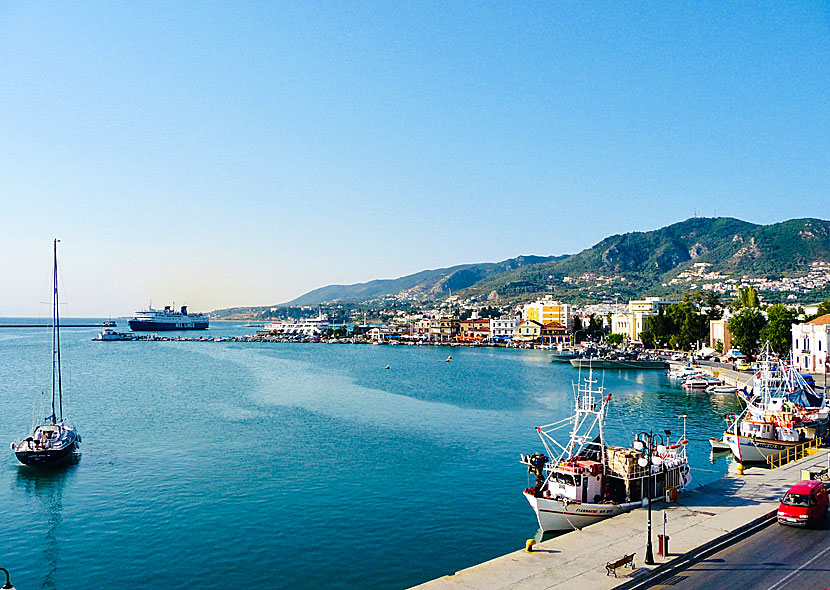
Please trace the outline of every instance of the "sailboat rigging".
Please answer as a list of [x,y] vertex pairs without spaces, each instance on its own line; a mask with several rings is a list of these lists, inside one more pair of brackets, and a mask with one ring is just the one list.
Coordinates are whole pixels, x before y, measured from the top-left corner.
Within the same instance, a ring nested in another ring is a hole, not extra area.
[[51,413],[42,424],[35,426],[32,433],[21,440],[12,442],[11,447],[20,462],[27,465],[40,466],[49,466],[62,463],[70,459],[79,457],[81,437],[73,426],[66,423],[64,417],[61,365],[60,323],[57,254],[57,244],[59,240],[55,239],[53,246],[54,261],[53,266],[52,331],[51,394]]

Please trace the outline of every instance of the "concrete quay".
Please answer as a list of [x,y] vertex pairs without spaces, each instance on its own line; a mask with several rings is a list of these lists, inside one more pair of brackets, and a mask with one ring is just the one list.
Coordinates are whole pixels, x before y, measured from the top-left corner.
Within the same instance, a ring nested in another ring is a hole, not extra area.
[[[567,533],[536,545],[531,553],[520,550],[417,586],[420,590],[521,590],[574,589],[609,590],[618,586],[649,577],[656,567],[673,562],[679,563],[684,560],[682,556],[728,534],[737,534],[741,528],[776,511],[781,497],[792,484],[800,480],[802,470],[818,471],[830,465],[830,449],[820,449],[818,453],[774,470],[758,467],[748,468],[742,476],[731,472],[719,481],[682,493],[677,503],[656,502],[652,507],[654,566],[644,565],[647,530],[647,509],[640,508],[585,528]],[[617,570],[618,578],[607,574],[605,565],[633,552],[636,569],[622,568]],[[669,537],[670,554],[666,558],[657,555],[658,544],[657,535],[663,533],[663,514],[667,516],[666,533]],[[534,518],[528,506],[528,518]]]

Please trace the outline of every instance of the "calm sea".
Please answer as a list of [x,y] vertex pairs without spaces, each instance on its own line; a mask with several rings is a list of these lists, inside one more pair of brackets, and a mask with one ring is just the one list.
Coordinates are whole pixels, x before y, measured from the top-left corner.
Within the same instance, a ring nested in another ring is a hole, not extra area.
[[[50,359],[48,329],[0,329],[0,442],[5,450],[0,457],[0,565],[10,570],[17,589],[47,588],[399,588],[417,584],[520,548],[536,533],[535,516],[520,493],[530,482],[518,454],[542,450],[534,427],[570,415],[575,368],[551,363],[544,351],[358,345],[258,344],[199,342],[93,342],[97,329],[66,329],[62,331],[67,415],[83,435],[83,457],[77,465],[47,473],[18,465],[8,442],[26,434],[36,416],[46,416]],[[696,485],[722,477],[728,460],[710,461],[707,437],[722,433],[722,414],[736,409],[730,402],[681,391],[659,372],[607,372],[603,378],[614,399],[606,430],[609,443],[629,443],[633,432],[650,427],[683,432],[677,415],[686,414]],[[213,323],[209,335],[241,335],[255,330],[236,323]]]

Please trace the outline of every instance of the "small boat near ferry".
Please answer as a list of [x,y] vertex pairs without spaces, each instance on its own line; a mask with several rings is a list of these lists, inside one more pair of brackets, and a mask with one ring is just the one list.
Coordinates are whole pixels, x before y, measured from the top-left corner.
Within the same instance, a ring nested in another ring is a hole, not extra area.
[[[522,455],[521,462],[535,478],[535,485],[525,490],[524,495],[536,514],[539,525],[544,532],[578,529],[639,507],[646,498],[657,499],[668,495],[674,497],[692,481],[686,453],[685,418],[683,435],[677,443],[656,446],[650,456],[642,441],[635,440],[632,448],[607,446],[604,439],[604,422],[611,395],[606,395],[590,369],[588,377],[574,386],[575,409],[572,417],[548,425],[536,427],[546,452]],[[570,437],[565,444],[559,443],[553,434],[571,426]]]
[[127,333],[121,333],[117,332],[110,328],[105,328],[97,337],[92,340],[97,341],[130,341],[135,339],[134,335]]
[[170,306],[165,306],[163,310],[157,310],[149,306],[147,310],[141,310],[136,312],[133,318],[127,321],[132,331],[161,331],[184,330],[200,330],[209,328],[209,315],[200,313],[189,314],[186,306],[181,306],[180,311],[176,311]]
[[81,436],[74,427],[66,423],[64,417],[63,391],[61,373],[60,320],[58,294],[57,238],[54,243],[52,322],[52,363],[51,412],[42,424],[34,426],[32,434],[11,443],[11,448],[18,460],[25,465],[36,466],[53,466],[80,456]]

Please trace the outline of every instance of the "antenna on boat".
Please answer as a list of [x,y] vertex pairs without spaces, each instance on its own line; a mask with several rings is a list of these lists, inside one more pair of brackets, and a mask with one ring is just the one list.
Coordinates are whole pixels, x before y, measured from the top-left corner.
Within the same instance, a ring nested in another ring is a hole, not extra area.
[[687,440],[686,431],[686,421],[688,416],[685,414],[678,416],[679,419],[680,417],[683,421],[683,436],[682,440],[686,441]]

